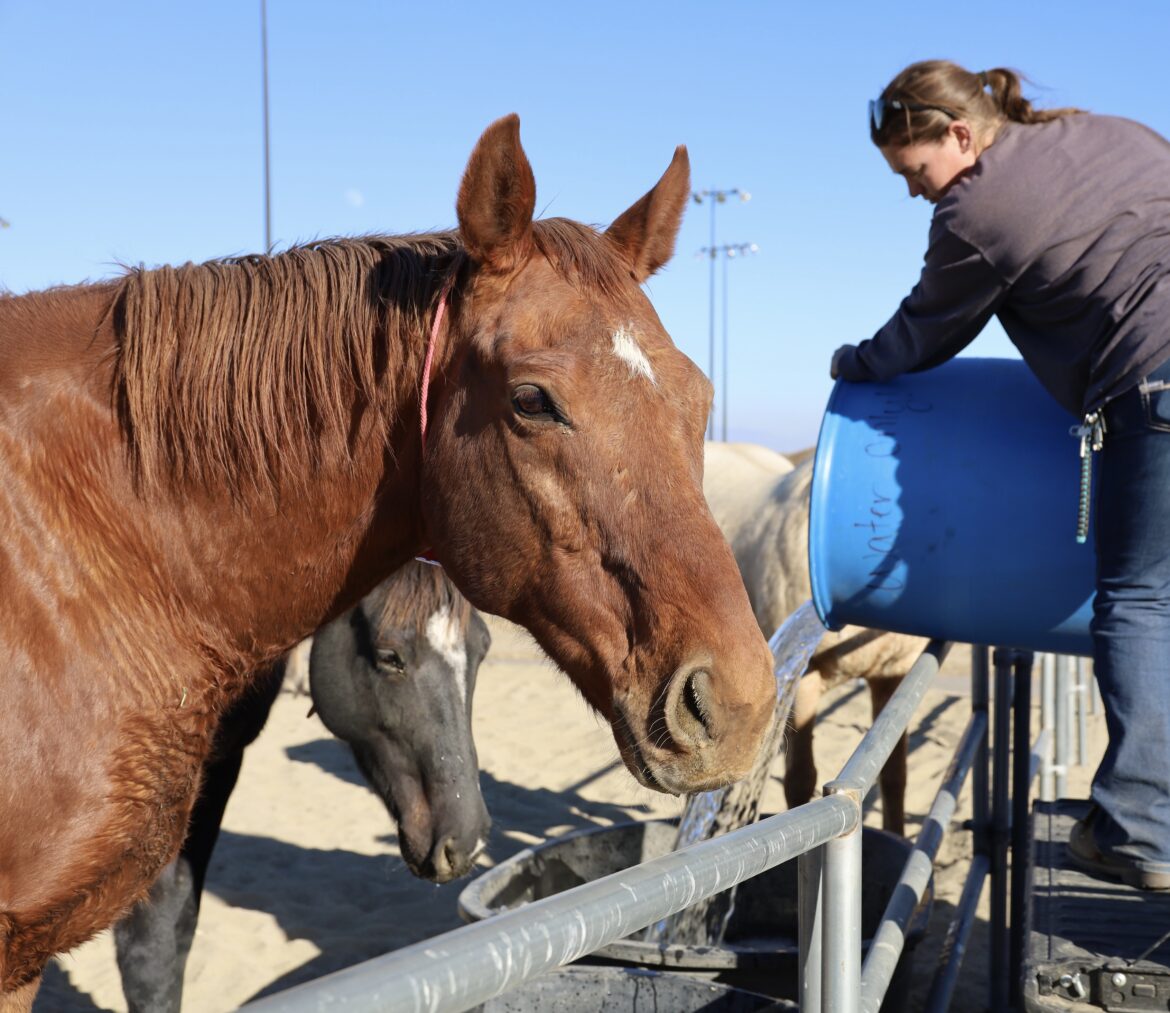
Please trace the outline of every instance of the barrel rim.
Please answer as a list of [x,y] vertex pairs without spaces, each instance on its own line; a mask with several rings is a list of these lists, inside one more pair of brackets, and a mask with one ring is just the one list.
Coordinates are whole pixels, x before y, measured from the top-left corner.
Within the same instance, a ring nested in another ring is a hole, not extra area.
[[822,418],[814,455],[809,501],[808,543],[807,547],[812,601],[818,617],[829,631],[839,630],[842,624],[833,622],[831,596],[829,592],[827,576],[824,571],[827,554],[824,550],[825,533],[822,522],[828,496],[828,485],[835,442],[830,431],[839,425],[839,417],[834,410],[844,381],[838,378],[831,391]]

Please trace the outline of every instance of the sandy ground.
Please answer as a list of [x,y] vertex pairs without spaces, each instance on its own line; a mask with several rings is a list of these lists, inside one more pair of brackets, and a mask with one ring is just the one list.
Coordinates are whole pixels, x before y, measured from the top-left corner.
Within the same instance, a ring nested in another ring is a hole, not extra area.
[[[279,698],[266,729],[249,751],[209,873],[201,918],[186,977],[185,1008],[200,1013],[233,1009],[247,1001],[459,926],[456,899],[467,880],[439,887],[412,878],[398,856],[394,827],[382,806],[365,788],[347,752],[308,711],[306,698],[286,693]],[[492,619],[494,644],[481,672],[475,705],[475,728],[485,797],[494,825],[483,867],[497,863],[526,846],[580,826],[679,814],[681,802],[641,788],[621,766],[608,727],[590,713],[568,681],[545,661],[523,632]],[[906,799],[910,835],[916,834],[970,714],[967,681],[969,650],[957,648],[911,723],[911,776]],[[109,932],[57,961],[47,972],[37,1011],[125,1010]],[[945,839],[936,867],[935,902],[929,932],[915,953],[911,1008],[916,1010],[930,983],[945,928],[962,889],[970,854],[969,835],[957,829]],[[820,780],[832,778],[870,723],[868,693],[854,683],[827,695],[816,739]],[[968,1013],[986,1009],[986,890],[952,1009]],[[1100,717],[1090,719],[1089,766],[1070,773],[1069,794],[1083,797],[1105,740]],[[764,794],[764,811],[783,809],[781,786],[774,776]],[[969,787],[962,796],[954,826],[970,815]],[[880,812],[875,806],[866,821],[880,826]]]

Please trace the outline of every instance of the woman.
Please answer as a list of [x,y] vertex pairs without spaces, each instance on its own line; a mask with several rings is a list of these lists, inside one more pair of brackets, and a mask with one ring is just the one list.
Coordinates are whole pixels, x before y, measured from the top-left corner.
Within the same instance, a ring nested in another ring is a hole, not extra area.
[[1092,624],[1095,670],[1105,704],[1109,743],[1093,783],[1091,813],[1074,827],[1068,850],[1077,866],[1147,889],[1170,890],[1170,142],[1138,123],[1069,109],[1037,110],[1021,96],[1019,75],[1004,69],[973,73],[943,60],[908,66],[870,104],[871,139],[911,192],[936,204],[922,276],[891,319],[871,339],[836,350],[830,373],[847,381],[878,381],[940,364],[965,348],[994,314],[1045,388],[1083,424],[1084,453],[1101,452],[1096,524],[1097,583]]

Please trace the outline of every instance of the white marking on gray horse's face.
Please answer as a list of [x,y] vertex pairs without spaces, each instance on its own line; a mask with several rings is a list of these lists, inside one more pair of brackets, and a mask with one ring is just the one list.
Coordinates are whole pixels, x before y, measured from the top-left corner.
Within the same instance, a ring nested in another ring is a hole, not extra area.
[[629,366],[632,375],[641,375],[656,385],[656,378],[650,363],[630,329],[623,327],[615,331],[612,338],[614,354]]
[[466,705],[467,700],[467,661],[464,641],[460,634],[458,624],[450,609],[445,608],[434,613],[429,617],[426,627],[427,640],[438,654],[451,667],[462,702]]

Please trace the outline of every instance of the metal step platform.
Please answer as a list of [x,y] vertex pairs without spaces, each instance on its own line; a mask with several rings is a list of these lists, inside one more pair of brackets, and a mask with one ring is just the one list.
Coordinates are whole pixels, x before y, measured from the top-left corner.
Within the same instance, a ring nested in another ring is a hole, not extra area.
[[1055,1011],[1170,1011],[1170,892],[1149,892],[1084,874],[1068,863],[1065,847],[1073,823],[1088,811],[1088,801],[1063,799],[1052,802],[1035,801],[1032,813],[1032,855],[1029,918],[1025,933],[1022,989],[1024,1010],[1040,1013]]

